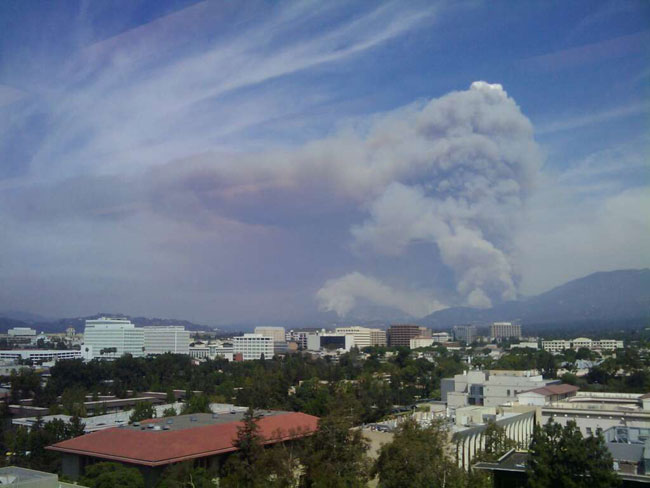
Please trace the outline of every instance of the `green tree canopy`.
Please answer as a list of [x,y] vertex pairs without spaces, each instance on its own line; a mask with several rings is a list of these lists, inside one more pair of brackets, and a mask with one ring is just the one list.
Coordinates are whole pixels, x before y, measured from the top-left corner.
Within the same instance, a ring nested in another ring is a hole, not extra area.
[[368,441],[364,438],[360,429],[353,429],[352,416],[342,404],[341,408],[336,410],[331,414],[320,419],[318,431],[306,441],[305,448],[301,460],[304,467],[304,473],[303,480],[304,486],[311,488],[365,487],[369,479],[371,466],[367,453],[369,446]]
[[620,480],[612,468],[613,460],[601,435],[584,438],[574,421],[570,421],[563,427],[550,418],[548,423],[542,427],[536,426],[533,435],[528,465],[529,487],[534,488],[562,487],[567,488],[609,488],[619,486]]
[[145,401],[136,403],[134,408],[129,419],[129,422],[139,422],[143,420],[155,418],[156,416],[156,411],[152,403]]
[[448,488],[463,487],[465,483],[465,475],[450,456],[447,448],[447,433],[441,424],[435,423],[428,427],[420,427],[418,423],[409,419],[401,424],[394,437],[392,442],[381,447],[378,458],[374,465],[373,472],[379,479],[378,486],[382,488],[400,488],[404,487],[421,488],[430,488],[443,487]]
[[234,444],[239,450],[230,456],[224,467],[224,475],[219,485],[228,488],[234,488],[238,487],[247,488],[261,487],[264,486],[264,474],[260,468],[262,458],[264,453],[263,440],[260,436],[255,413],[252,407],[249,407],[245,414],[242,425],[238,430],[237,438]]
[[204,468],[195,467],[192,462],[183,462],[172,465],[165,470],[160,481],[155,488],[213,488],[217,485],[212,481],[217,477],[216,474]]
[[144,488],[144,480],[137,468],[127,467],[119,463],[103,462],[86,467],[85,475],[80,479],[80,484],[90,488]]

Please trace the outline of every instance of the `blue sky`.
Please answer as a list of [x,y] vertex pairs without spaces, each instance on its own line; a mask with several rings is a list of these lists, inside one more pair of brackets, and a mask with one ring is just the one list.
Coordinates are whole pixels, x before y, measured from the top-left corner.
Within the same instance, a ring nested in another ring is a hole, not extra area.
[[326,310],[348,318],[363,309],[380,316],[388,310],[417,317],[453,305],[485,306],[538,292],[594,271],[650,266],[649,163],[650,6],[646,1],[498,2],[199,2],[184,1],[44,2],[24,0],[0,2],[0,276],[0,310],[25,310],[49,316],[73,316],[105,311],[186,318],[209,323],[296,320]]

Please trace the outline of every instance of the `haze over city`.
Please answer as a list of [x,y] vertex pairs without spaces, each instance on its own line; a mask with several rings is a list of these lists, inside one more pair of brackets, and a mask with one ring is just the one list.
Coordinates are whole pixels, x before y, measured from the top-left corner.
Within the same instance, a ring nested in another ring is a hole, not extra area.
[[650,5],[646,2],[539,2],[111,2],[8,2],[0,6],[0,310],[23,310],[55,318],[104,312],[183,318],[212,324],[263,319],[279,321],[330,311],[344,318],[363,305],[387,308],[417,318],[450,306],[486,307],[540,292],[596,271],[650,267],[648,84],[650,80]]

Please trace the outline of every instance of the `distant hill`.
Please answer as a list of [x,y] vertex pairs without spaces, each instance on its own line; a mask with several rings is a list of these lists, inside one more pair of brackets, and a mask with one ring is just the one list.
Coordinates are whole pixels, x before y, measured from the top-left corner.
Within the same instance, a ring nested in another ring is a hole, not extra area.
[[180,325],[191,331],[207,331],[216,330],[216,328],[206,325],[196,324],[186,320],[159,318],[135,317],[130,317],[122,314],[102,313],[90,316],[41,321],[25,320],[19,320],[3,316],[0,312],[0,330],[6,332],[7,329],[15,327],[31,327],[40,332],[52,333],[63,332],[69,327],[73,327],[79,332],[83,332],[86,320],[98,318],[104,316],[118,318],[126,318],[132,321],[135,325],[140,326],[167,325]]
[[459,324],[475,324],[482,325],[495,321],[519,321],[525,324],[550,324],[568,322],[601,321],[650,318],[650,269],[622,270],[594,273],[559,286],[539,295],[515,301],[506,302],[487,309],[477,309],[465,307],[454,307],[439,311],[417,321],[424,325],[446,328]]

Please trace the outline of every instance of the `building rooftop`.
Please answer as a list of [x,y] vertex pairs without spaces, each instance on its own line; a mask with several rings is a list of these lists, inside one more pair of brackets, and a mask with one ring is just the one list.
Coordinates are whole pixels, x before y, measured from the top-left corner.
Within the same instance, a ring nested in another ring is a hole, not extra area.
[[[50,450],[148,466],[156,466],[235,451],[234,442],[237,436],[237,428],[242,425],[243,411],[233,413],[184,415],[146,421],[139,424],[112,428],[89,434],[55,444],[46,448]],[[291,412],[271,411],[255,412],[263,416],[258,420],[259,432],[266,444],[270,444],[311,434],[317,430],[318,418],[307,414]]]
[[59,477],[55,474],[49,473],[13,466],[0,468],[0,486],[9,485],[18,487],[23,486],[42,486],[37,482],[42,482],[46,480],[51,481],[57,481]]
[[566,394],[573,392],[577,392],[579,389],[579,387],[573,385],[565,384],[555,384],[553,385],[547,385],[543,387],[533,389],[521,393],[536,393],[544,396],[548,396]]

